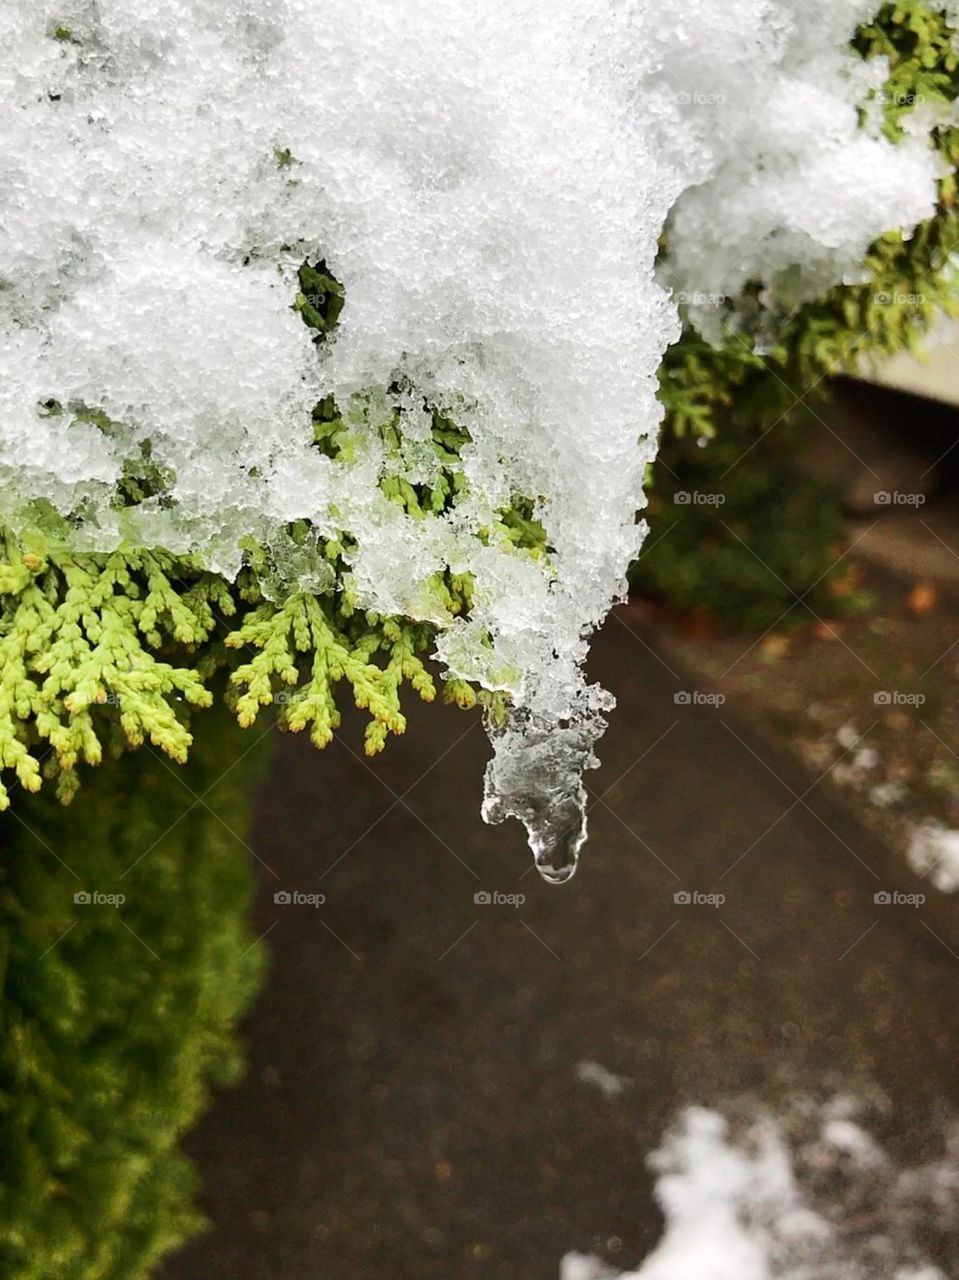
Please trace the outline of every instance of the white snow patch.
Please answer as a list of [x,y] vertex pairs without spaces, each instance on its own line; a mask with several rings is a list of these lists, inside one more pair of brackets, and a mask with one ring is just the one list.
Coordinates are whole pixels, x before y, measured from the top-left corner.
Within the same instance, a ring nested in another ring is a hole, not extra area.
[[841,726],[836,733],[836,740],[839,746],[846,752],[852,751],[861,741],[862,735],[852,723]]
[[948,1139],[946,1158],[913,1169],[897,1170],[873,1137],[850,1117],[860,1108],[843,1097],[821,1108],[799,1107],[803,1127],[814,1126],[809,1141],[796,1135],[793,1115],[780,1124],[765,1112],[754,1113],[750,1124],[733,1136],[729,1122],[719,1112],[699,1107],[688,1107],[648,1163],[657,1174],[656,1197],[665,1218],[664,1236],[637,1270],[619,1274],[598,1259],[574,1252],[564,1257],[559,1280],[604,1280],[618,1274],[620,1280],[948,1280],[915,1243],[916,1232],[933,1219],[954,1228],[959,1217],[959,1181],[955,1137]]
[[871,803],[880,808],[888,808],[903,803],[907,798],[909,793],[907,787],[902,781],[892,780],[877,784],[870,789],[869,796]]
[[910,866],[920,875],[928,878],[935,888],[946,893],[956,892],[959,888],[959,830],[950,829],[930,818],[913,828],[907,851],[907,856]]
[[632,1082],[630,1078],[613,1073],[601,1064],[591,1060],[582,1060],[577,1065],[576,1073],[579,1081],[596,1087],[608,1098],[619,1097]]

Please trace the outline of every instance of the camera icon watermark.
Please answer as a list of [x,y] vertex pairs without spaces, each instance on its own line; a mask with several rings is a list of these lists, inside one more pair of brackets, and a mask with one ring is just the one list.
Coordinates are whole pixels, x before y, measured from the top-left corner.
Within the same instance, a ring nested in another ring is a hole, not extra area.
[[503,905],[517,908],[523,905],[526,900],[525,895],[520,893],[505,893],[497,891],[484,891],[476,891],[473,896],[474,905]]
[[676,491],[673,496],[674,505],[693,506],[704,506],[719,507],[724,505],[726,501],[726,495],[721,493],[697,491]]
[[304,892],[297,890],[279,890],[274,892],[273,899],[275,905],[307,905],[316,908],[322,905],[327,901],[323,893]]
[[74,905],[105,905],[117,907],[123,905],[126,900],[126,895],[119,893],[105,893],[98,891],[79,890],[73,894]]
[[724,694],[695,690],[693,691],[679,691],[674,693],[673,700],[675,706],[699,706],[722,707],[727,700]]
[[885,106],[904,107],[914,107],[922,104],[928,99],[921,93],[912,91],[906,92],[891,92],[887,90],[879,90],[874,95],[875,101]]
[[918,508],[924,505],[927,499],[925,494],[916,492],[908,493],[897,491],[877,491],[873,496],[874,504],[878,506],[910,506]]
[[879,891],[874,894],[873,899],[875,905],[888,905],[918,907],[924,905],[927,897],[921,893],[903,893],[896,891]]
[[293,688],[279,689],[273,696],[273,703],[281,706],[293,704],[300,701],[304,696],[306,690]]
[[721,893],[706,893],[698,891],[676,891],[673,895],[673,904],[682,906],[693,905],[697,906],[701,905],[717,908],[725,904],[727,898]]
[[879,305],[922,306],[926,303],[926,295],[919,293],[914,293],[895,291],[877,291],[873,296],[873,300]]
[[719,307],[725,305],[728,296],[722,293],[714,292],[710,293],[698,291],[679,291],[673,294],[676,304],[700,307]]
[[727,100],[725,95],[721,93],[707,93],[700,91],[680,91],[675,94],[674,101],[679,105],[710,106],[724,106]]
[[894,690],[892,691],[878,691],[874,693],[873,698],[875,706],[891,707],[907,706],[916,708],[921,707],[926,703],[926,695],[919,693],[913,693]]

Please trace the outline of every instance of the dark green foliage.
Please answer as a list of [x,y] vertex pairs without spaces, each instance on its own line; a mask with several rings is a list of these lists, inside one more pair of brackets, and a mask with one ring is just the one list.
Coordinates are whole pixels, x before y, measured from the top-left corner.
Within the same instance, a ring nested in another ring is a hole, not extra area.
[[[243,755],[248,746],[228,715],[220,710],[206,717],[188,769],[176,768],[145,750],[93,771],[73,806],[66,810],[50,795],[16,795],[16,808],[0,820],[0,1272],[5,1280],[139,1280],[158,1258],[200,1225],[192,1200],[196,1177],[175,1143],[208,1102],[210,1086],[234,1078],[241,1063],[233,1026],[256,988],[263,959],[247,924],[253,876],[242,841],[257,750]],[[125,894],[123,905],[74,902],[75,893]]]
[[[328,269],[325,260],[313,265],[305,261],[298,270],[299,289],[293,306],[300,314],[307,326],[316,331],[314,342],[321,342],[335,327],[344,304],[344,288]],[[289,157],[289,152],[284,152],[282,156]],[[280,159],[281,167],[286,167]],[[292,162],[287,158],[286,164]]]
[[[820,299],[766,320],[763,327],[776,335],[771,343],[757,341],[750,333],[730,333],[720,347],[709,346],[689,326],[667,355],[661,370],[661,398],[666,408],[668,428],[679,435],[691,429],[707,435],[734,413],[736,421],[763,429],[806,397],[828,375],[853,370],[864,356],[882,356],[917,347],[938,311],[959,315],[959,302],[947,266],[959,242],[959,215],[956,210],[956,171],[959,164],[959,127],[936,128],[932,139],[949,170],[939,184],[938,211],[908,239],[893,231],[873,243],[865,263],[870,278],[860,286],[837,286]],[[953,103],[959,96],[959,60],[951,48],[956,35],[941,12],[916,0],[884,7],[873,24],[862,28],[856,44],[863,56],[887,56],[891,73],[884,92],[885,131],[893,141],[899,136],[905,114],[931,101]],[[663,248],[668,263],[668,235]]]
[[[825,575],[810,599],[817,613],[832,613],[851,602],[828,591],[841,515],[838,495],[797,476],[791,457],[802,445],[803,407],[824,390],[830,375],[856,370],[862,360],[917,348],[937,313],[959,314],[959,298],[950,277],[949,262],[959,243],[956,172],[959,161],[959,128],[949,126],[934,130],[933,141],[949,171],[939,184],[938,211],[908,239],[893,231],[874,242],[865,264],[870,279],[856,286],[837,286],[820,299],[762,319],[762,333],[744,327],[713,348],[687,324],[680,341],[668,351],[660,372],[660,394],[666,413],[662,450],[649,507],[649,549],[633,572],[633,582],[685,606],[706,608],[731,625],[768,627],[795,597],[719,524],[723,519],[799,594],[821,574]],[[954,48],[956,37],[942,10],[918,0],[885,5],[860,32],[854,45],[863,57],[885,56],[891,71],[878,104],[887,137],[897,142],[908,113],[933,103],[952,104],[959,98],[959,59]],[[673,490],[714,489],[731,461],[746,455],[722,484],[728,499],[724,508],[673,504]],[[720,439],[703,453],[687,440],[696,437]],[[789,615],[790,622],[810,615],[798,606]],[[662,250],[668,266],[668,233]]]
[[856,595],[836,594],[836,584],[849,570],[838,561],[843,518],[837,492],[799,472],[794,465],[795,433],[784,427],[758,440],[754,432],[738,431],[730,424],[703,447],[697,437],[666,437],[654,474],[647,515],[652,529],[631,577],[635,588],[685,608],[705,612],[729,629],[756,630],[806,623],[858,604]]

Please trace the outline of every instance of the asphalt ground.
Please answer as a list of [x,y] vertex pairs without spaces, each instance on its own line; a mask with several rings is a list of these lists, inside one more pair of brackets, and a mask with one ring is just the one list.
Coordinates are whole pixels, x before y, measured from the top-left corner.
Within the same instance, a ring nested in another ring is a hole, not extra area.
[[[519,826],[485,827],[478,814],[487,746],[476,716],[437,706],[411,707],[408,734],[372,763],[362,758],[362,718],[353,715],[323,754],[298,738],[282,737],[259,801],[252,845],[261,862],[257,922],[272,955],[267,982],[247,1026],[249,1068],[244,1082],[222,1095],[187,1144],[200,1169],[211,1230],[167,1262],[164,1280],[461,1280],[555,1280],[561,1255],[574,1247],[634,1266],[660,1234],[645,1158],[679,1107],[751,1094],[770,1103],[797,1088],[815,1095],[876,1085],[890,1099],[881,1140],[908,1164],[941,1155],[943,1117],[955,1113],[959,1088],[955,1050],[959,941],[949,934],[950,907],[876,902],[876,895],[916,889],[898,856],[864,831],[820,779],[769,749],[734,705],[674,700],[696,684],[655,652],[655,639],[620,612],[596,639],[590,672],[620,700],[590,776],[592,833],[576,878],[559,888],[532,873]],[[577,1077],[584,1059],[628,1081],[616,1098]],[[324,895],[323,904],[274,901],[276,894]],[[523,895],[525,901],[476,902],[478,894]],[[948,1268],[949,1242],[930,1242]]]

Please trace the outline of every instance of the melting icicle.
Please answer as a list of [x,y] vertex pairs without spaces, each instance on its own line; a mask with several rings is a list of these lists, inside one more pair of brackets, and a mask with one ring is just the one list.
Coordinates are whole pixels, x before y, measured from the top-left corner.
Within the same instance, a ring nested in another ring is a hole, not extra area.
[[546,882],[560,885],[571,879],[577,869],[579,854],[587,836],[586,792],[582,782],[583,771],[598,764],[591,745],[605,729],[605,721],[595,713],[583,716],[574,723],[551,721],[516,709],[505,726],[487,726],[495,750],[486,772],[486,797],[482,811],[485,821],[496,824],[508,817],[516,817],[524,824],[536,869]]

